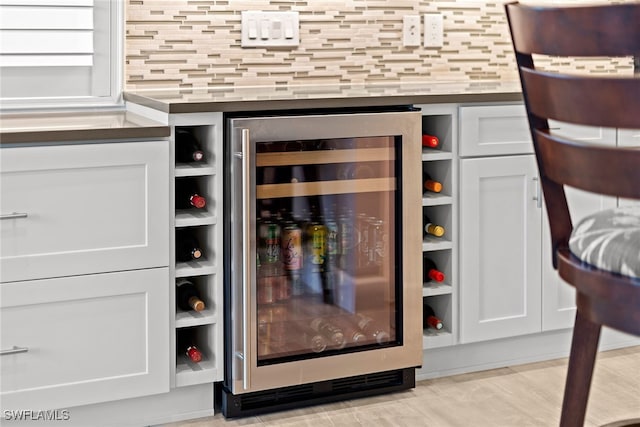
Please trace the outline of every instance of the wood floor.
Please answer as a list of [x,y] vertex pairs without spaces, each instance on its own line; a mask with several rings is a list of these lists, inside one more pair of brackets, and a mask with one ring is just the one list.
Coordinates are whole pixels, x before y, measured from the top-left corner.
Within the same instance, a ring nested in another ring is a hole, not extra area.
[[[312,426],[317,427],[398,426],[417,427],[422,426],[445,427],[537,427],[558,426],[567,359],[555,360],[418,382],[416,388],[410,391],[342,402],[227,421],[221,415],[180,423],[169,424],[165,427],[271,426],[284,427]],[[585,426],[618,426],[620,420],[634,419],[640,423],[640,346],[599,353],[595,369]]]

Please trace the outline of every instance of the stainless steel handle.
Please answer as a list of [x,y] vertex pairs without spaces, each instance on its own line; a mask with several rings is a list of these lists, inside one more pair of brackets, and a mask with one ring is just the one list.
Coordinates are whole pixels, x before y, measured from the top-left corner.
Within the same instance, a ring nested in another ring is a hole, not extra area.
[[541,185],[540,187],[539,178],[534,176],[533,180],[535,184],[536,190],[536,195],[532,199],[536,201],[536,205],[538,208],[542,208]]
[[0,351],[0,356],[3,355],[17,354],[21,353],[25,353],[29,351],[29,349],[30,348],[13,346],[11,349],[1,350]]
[[250,156],[250,138],[249,129],[242,129],[241,137],[242,147],[242,219],[243,223],[242,232],[242,259],[243,279],[241,282],[242,291],[243,341],[243,386],[246,391],[250,388],[250,331],[251,283],[252,283],[251,262],[256,260],[251,260],[251,247],[249,243],[251,236],[251,224],[250,217],[251,195],[250,187],[251,183]]
[[26,213],[22,213],[15,212],[8,214],[4,214],[0,215],[0,220],[11,219],[23,218],[27,218],[28,216],[28,214]]

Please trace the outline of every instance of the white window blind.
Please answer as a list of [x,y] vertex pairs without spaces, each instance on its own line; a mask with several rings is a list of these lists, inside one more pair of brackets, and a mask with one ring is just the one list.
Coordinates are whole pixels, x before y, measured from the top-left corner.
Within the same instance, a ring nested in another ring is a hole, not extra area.
[[45,106],[50,107],[60,106],[67,107],[72,104],[111,103],[120,95],[120,79],[122,23],[122,5],[120,0],[0,0],[0,100],[2,109]]
[[93,0],[0,0],[0,63],[2,67],[19,66],[93,66],[93,35],[94,27],[93,10],[94,4]]

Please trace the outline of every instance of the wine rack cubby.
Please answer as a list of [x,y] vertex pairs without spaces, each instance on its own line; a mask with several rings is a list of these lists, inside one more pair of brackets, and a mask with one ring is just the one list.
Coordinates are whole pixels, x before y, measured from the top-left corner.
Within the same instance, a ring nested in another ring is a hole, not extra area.
[[[200,195],[207,200],[204,208],[175,209],[175,198],[173,204],[174,220],[173,225],[176,232],[172,233],[171,255],[173,263],[172,275],[173,283],[180,279],[187,279],[194,284],[199,297],[205,303],[205,310],[199,311],[178,309],[176,302],[176,287],[172,288],[172,300],[175,316],[173,320],[174,332],[172,337],[174,368],[172,379],[172,387],[181,387],[220,381],[223,377],[222,355],[223,349],[222,309],[223,305],[222,272],[222,199],[222,114],[200,116],[202,115],[172,115],[172,155],[174,167],[171,194],[175,194],[177,180],[195,180]],[[177,230],[186,230],[197,238],[202,255],[199,259],[183,262],[176,262],[176,234]],[[180,144],[178,130],[188,132],[197,140],[204,155],[202,160],[189,162],[175,162],[176,144]],[[184,334],[191,336],[202,355],[202,360],[196,363],[190,360],[177,346]]]
[[440,105],[418,105],[422,111],[422,134],[437,136],[440,145],[436,148],[422,148],[422,168],[432,179],[442,184],[442,190],[438,193],[429,192],[423,188],[422,207],[422,218],[428,216],[432,223],[445,227],[444,235],[440,237],[426,235],[422,223],[423,243],[423,256],[432,260],[445,277],[441,283],[423,277],[423,302],[429,305],[443,324],[443,329],[427,328],[423,330],[423,346],[425,350],[452,345],[457,342],[457,294],[458,290],[457,277],[457,166],[456,162],[457,114],[456,106]]

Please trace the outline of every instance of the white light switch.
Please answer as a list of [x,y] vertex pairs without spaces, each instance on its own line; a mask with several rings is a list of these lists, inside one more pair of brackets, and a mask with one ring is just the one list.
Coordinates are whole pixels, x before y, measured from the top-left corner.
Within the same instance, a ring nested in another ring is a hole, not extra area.
[[241,43],[242,47],[291,47],[299,45],[299,14],[295,11],[244,11],[241,13],[242,23],[242,38]]
[[254,20],[249,20],[248,23],[248,38],[251,39],[256,39],[257,37],[257,22]]

